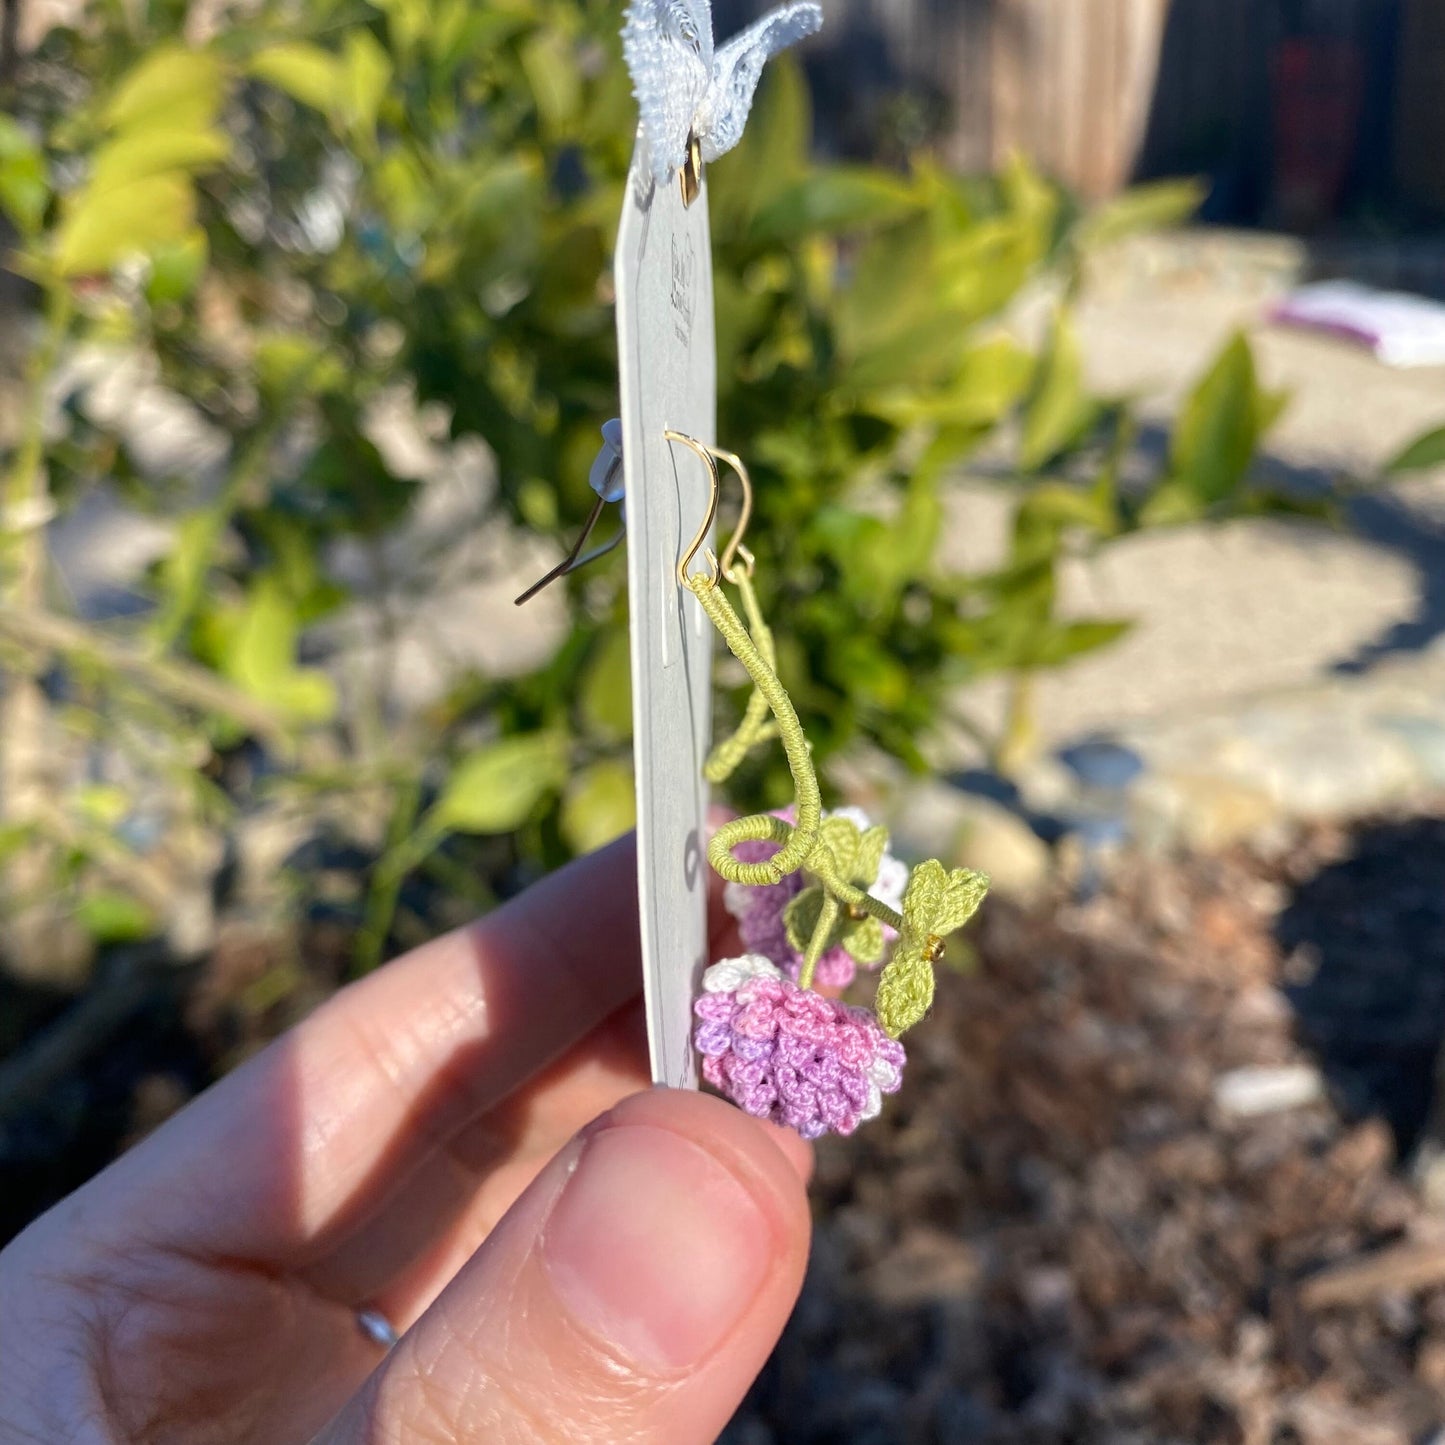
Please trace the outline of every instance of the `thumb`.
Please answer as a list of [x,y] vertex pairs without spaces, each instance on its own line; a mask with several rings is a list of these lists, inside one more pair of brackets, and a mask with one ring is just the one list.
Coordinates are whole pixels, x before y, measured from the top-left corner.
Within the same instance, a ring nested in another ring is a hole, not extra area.
[[538,1445],[542,1442],[712,1445],[767,1358],[797,1298],[806,1260],[810,1221],[800,1172],[763,1125],[716,1099],[686,1092],[654,1091],[622,1102],[574,1139],[524,1193],[478,1251],[326,1432],[317,1445],[374,1445],[416,1438],[440,1445]]

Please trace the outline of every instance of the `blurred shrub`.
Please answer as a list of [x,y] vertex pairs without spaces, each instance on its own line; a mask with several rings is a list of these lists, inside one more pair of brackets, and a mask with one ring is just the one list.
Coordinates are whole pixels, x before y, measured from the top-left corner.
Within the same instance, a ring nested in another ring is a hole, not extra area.
[[[266,746],[260,791],[317,813],[358,798],[380,826],[361,956],[379,955],[406,880],[457,833],[514,838],[504,855],[550,863],[626,828],[631,818],[623,568],[609,563],[571,582],[577,625],[547,666],[520,682],[468,677],[423,718],[382,716],[373,679],[341,713],[332,677],[303,651],[307,629],[349,600],[325,559],[340,540],[375,550],[413,509],[417,483],[394,473],[368,434],[369,408],[398,385],[445,409],[453,437],[481,436],[496,458],[498,517],[526,530],[567,535],[587,508],[586,474],[600,423],[617,410],[609,258],[635,121],[612,4],[589,0],[380,0],[372,7],[310,1],[233,16],[209,42],[186,37],[181,6],[99,7],[81,29],[54,31],[28,66],[19,113],[0,117],[0,207],[20,237],[11,265],[41,297],[23,427],[7,458],[3,639],[10,650],[5,817],[9,847],[43,860],[29,876],[33,895],[67,880],[109,936],[145,931],[145,905],[164,915],[165,889],[119,823],[144,801],[147,776],[164,777],[171,803],[205,833],[257,798],[218,765],[251,738]],[[1160,475],[1124,477],[1134,426],[1128,402],[1091,397],[1068,306],[1097,247],[1188,214],[1198,198],[1190,186],[1153,187],[1086,217],[1019,161],[991,180],[959,180],[919,156],[906,173],[809,163],[810,112],[798,70],[782,65],[769,78],[742,148],[709,173],[717,281],[721,440],[749,459],[759,490],[752,544],[790,681],[822,761],[871,743],[920,768],[937,720],[958,714],[961,687],[994,673],[1017,680],[1009,736],[986,741],[1005,763],[1027,743],[1027,678],[1116,639],[1125,621],[1060,617],[1055,598],[1061,558],[1136,530],[1269,504],[1249,485],[1249,462],[1279,403],[1260,388],[1245,341],[1233,340],[1189,401]],[[106,481],[174,523],[144,616],[102,628],[65,617],[45,579],[44,523]],[[222,478],[209,494],[148,479],[124,431],[55,389],[77,347],[100,343],[136,354],[227,439]],[[1017,439],[1016,519],[1007,563],[989,575],[957,575],[937,565],[946,479],[1000,429]],[[140,759],[102,819],[46,760],[125,745]],[[1045,349],[1034,357],[999,322],[1025,286],[1052,271],[1061,298]],[[744,777],[752,803],[782,790],[781,759]],[[113,906],[117,878],[143,912]]]

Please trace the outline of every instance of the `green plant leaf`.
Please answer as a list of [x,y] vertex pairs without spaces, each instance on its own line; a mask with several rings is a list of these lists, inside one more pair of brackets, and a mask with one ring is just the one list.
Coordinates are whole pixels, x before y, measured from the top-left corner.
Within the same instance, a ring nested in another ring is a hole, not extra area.
[[897,376],[862,398],[863,405],[874,414],[888,419],[903,429],[921,424],[946,425],[970,431],[977,440],[999,423],[1021,401],[1035,375],[1036,360],[1011,337],[1000,335],[967,347],[951,380],[940,377],[938,385],[896,384]]
[[24,824],[0,825],[0,863],[4,863],[16,856],[31,843],[34,835],[34,827]]
[[544,798],[556,792],[566,779],[570,745],[565,733],[543,732],[503,739],[469,754],[453,771],[432,813],[437,825],[452,831],[483,834],[512,832],[526,822]]
[[1049,668],[1056,667],[1113,644],[1133,630],[1135,624],[1129,620],[1097,619],[1053,624],[1038,631],[1032,639],[1021,662],[1029,668]]
[[296,652],[300,628],[296,609],[273,576],[262,576],[253,586],[231,634],[224,659],[224,670],[241,688],[276,707],[291,720],[302,723],[322,723],[334,715],[336,704],[335,689],[323,672],[297,667]]
[[1020,452],[1021,465],[1028,471],[1038,471],[1076,443],[1092,427],[1098,416],[1098,405],[1086,394],[1082,351],[1070,316],[1063,310],[1056,317],[1050,340],[1039,370],[1035,391],[1025,409]]
[[935,268],[939,279],[933,300],[969,324],[998,313],[1017,293],[1041,257],[1046,244],[1033,218],[998,214],[980,219],[939,242]]
[[568,783],[563,799],[560,824],[564,838],[576,855],[590,853],[628,832],[636,824],[636,791],[631,767],[619,761],[602,760],[584,769]]
[[338,56],[317,46],[302,42],[295,42],[265,48],[249,61],[248,71],[254,77],[277,88],[301,103],[325,114],[332,114],[340,105],[344,92],[344,65]]
[[254,364],[257,381],[268,395],[276,399],[294,395],[318,395],[340,387],[346,379],[345,368],[338,359],[326,353],[318,342],[303,334],[280,331],[263,333],[256,338]]
[[87,894],[79,900],[75,910],[76,919],[94,941],[103,946],[137,942],[153,936],[158,931],[156,919],[149,909],[130,894],[112,890],[99,890]]
[[[174,637],[194,613],[203,591],[208,571],[216,552],[221,529],[220,519],[214,508],[209,508],[181,516],[176,523],[174,544],[156,570],[161,604],[147,631],[163,646]],[[216,661],[219,650],[209,660]]]
[[206,269],[209,259],[209,244],[206,232],[199,225],[175,242],[161,242],[152,250],[150,258],[150,274],[146,283],[146,299],[153,306],[182,301],[193,293]]
[[1034,488],[1021,504],[1021,509],[1040,525],[1051,527],[1081,527],[1101,537],[1111,537],[1119,528],[1117,508],[1112,486],[1106,484],[1083,489],[1062,483],[1047,483]]
[[97,196],[87,188],[67,210],[55,240],[54,264],[61,277],[105,273],[120,261],[132,255],[145,254],[182,240],[191,230],[194,217],[194,193],[189,179],[176,173],[149,176]]
[[1428,432],[1417,438],[1403,449],[1386,467],[1387,474],[1396,474],[1431,469],[1445,464],[1445,426]]
[[1023,395],[1035,373],[1036,360],[1011,337],[1000,334],[973,346],[966,355],[955,388],[955,407],[951,419],[971,426],[990,427],[1002,420]]
[[1207,507],[1186,481],[1176,478],[1164,478],[1146,497],[1138,512],[1138,524],[1144,528],[1157,528],[1187,525],[1201,520],[1207,514]]
[[1162,181],[1136,186],[1091,212],[1074,231],[1075,243],[1082,252],[1093,252],[1103,249],[1133,235],[1176,227],[1191,219],[1207,197],[1210,185],[1203,178]]
[[165,44],[151,51],[122,78],[103,113],[103,121],[112,131],[151,129],[180,132],[206,129],[218,114],[225,97],[227,73],[221,57],[207,50],[191,49],[178,44]]
[[232,151],[229,137],[214,128],[182,129],[153,128],[128,132],[102,145],[95,154],[90,178],[86,188],[87,197],[101,198],[118,188],[140,180],[169,173],[194,173],[213,168],[227,159]]
[[539,29],[520,49],[519,60],[535,101],[544,134],[554,139],[565,135],[578,117],[582,101],[582,83],[573,46],[568,37],[556,28]]
[[387,16],[387,33],[391,48],[403,58],[410,59],[410,54],[423,40],[434,20],[433,8],[428,0],[378,0],[378,7]]
[[41,149],[25,130],[9,116],[0,113],[0,208],[11,220],[20,234],[26,237],[34,236],[41,226],[50,195],[44,155]]
[[619,626],[607,630],[596,643],[583,673],[578,700],[581,719],[591,734],[599,740],[611,743],[624,742],[632,736],[633,724],[630,679],[630,644],[627,631]]
[[756,214],[749,232],[755,242],[792,240],[820,230],[832,232],[882,225],[899,219],[918,206],[909,185],[875,169],[840,166],[817,171],[796,181]]
[[1264,391],[1259,385],[1252,351],[1244,333],[1238,333],[1228,342],[1187,400],[1175,430],[1171,450],[1171,478],[1189,491],[1201,508],[1210,508],[1232,497],[1241,488],[1262,438],[1284,408],[1285,397]]
[[343,46],[340,103],[340,120],[360,135],[374,136],[382,100],[390,83],[393,71],[390,57],[368,29],[354,29],[347,32]]
[[131,809],[131,799],[125,790],[113,784],[91,783],[78,789],[74,797],[75,806],[91,822],[109,830],[114,829]]
[[1035,242],[1039,256],[1043,255],[1049,244],[1061,210],[1060,192],[1034,168],[1020,151],[1014,151],[1005,162],[999,175],[999,187],[1008,204],[1011,216],[1029,223],[1035,234]]
[[[888,385],[897,380],[888,370],[871,363],[870,353],[890,340],[913,333],[939,315],[936,298],[928,295],[935,264],[936,238],[926,216],[918,216],[871,236],[856,255],[849,283],[838,297],[833,322],[840,350],[871,377],[871,384]],[[860,386],[870,384],[867,379],[853,382]]]

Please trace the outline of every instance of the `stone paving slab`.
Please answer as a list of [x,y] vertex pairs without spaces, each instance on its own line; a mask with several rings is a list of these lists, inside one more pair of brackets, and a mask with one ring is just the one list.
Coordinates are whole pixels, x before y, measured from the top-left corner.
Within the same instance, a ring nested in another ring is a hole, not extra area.
[[[1071,616],[1133,619],[1136,627],[1120,643],[1038,679],[1036,703],[1042,737],[1052,743],[1130,723],[1163,719],[1328,677],[1334,668],[1355,662],[1421,614],[1426,592],[1417,564],[1408,557],[1312,523],[1242,521],[1209,528],[1192,528],[1128,538],[1091,559],[1070,561],[1061,578],[1062,609]],[[1008,496],[984,485],[964,485],[949,500],[951,557],[982,566],[993,533],[1001,543],[1009,509]],[[1002,715],[1002,687],[992,682],[966,695],[966,705],[992,727]]]
[[1293,465],[1372,475],[1406,443],[1425,429],[1445,423],[1445,367],[1394,369],[1377,362],[1368,352],[1345,342],[1266,324],[1267,311],[1308,275],[1309,255],[1301,244],[1283,238],[1230,232],[1198,231],[1145,239],[1119,248],[1096,267],[1077,314],[1089,382],[1101,392],[1139,394],[1147,416],[1170,417],[1191,383],[1235,329],[1249,332],[1266,383],[1292,391],[1294,400],[1272,437],[1272,448]]
[[[1120,644],[1038,680],[1035,702],[1040,751],[1018,779],[1019,797],[1012,806],[938,783],[877,788],[874,797],[906,835],[994,873],[1005,890],[1028,895],[1043,885],[1049,853],[1029,824],[1099,824],[1151,847],[1219,847],[1243,838],[1282,841],[1294,820],[1351,817],[1440,795],[1445,776],[1445,472],[1386,486],[1379,473],[1404,444],[1445,420],[1445,368],[1394,371],[1345,343],[1268,326],[1267,312],[1306,273],[1308,258],[1300,244],[1279,238],[1196,231],[1131,243],[1098,267],[1077,314],[1082,350],[1096,392],[1134,395],[1158,447],[1190,386],[1235,329],[1250,334],[1265,381],[1294,395],[1263,462],[1278,478],[1315,487],[1366,485],[1349,506],[1349,530],[1263,519],[1140,535],[1062,568],[1061,606],[1068,615],[1131,618],[1137,626]],[[944,557],[953,566],[987,569],[1005,554],[1011,513],[1005,450],[987,456],[949,495]],[[1143,774],[1126,792],[1102,800],[1057,761],[1058,749],[1089,736],[1112,738],[1138,755]],[[963,703],[987,728],[1001,725],[1005,688],[996,680],[965,691]],[[1040,340],[1056,298],[1041,292],[1011,322],[1027,342]],[[948,738],[938,757],[943,773],[979,762],[976,746],[961,733]]]
[[[1346,479],[1369,488],[1350,505],[1350,530],[1261,519],[1140,535],[1063,568],[1061,605],[1069,615],[1132,618],[1137,627],[1122,643],[1037,682],[1037,719],[1046,748],[1093,734],[1115,735],[1145,756],[1152,779],[1141,789],[1142,827],[1215,842],[1282,816],[1341,816],[1440,787],[1445,780],[1445,473],[1385,486],[1378,473],[1407,441],[1445,420],[1445,368],[1393,371],[1348,344],[1268,326],[1266,313],[1304,273],[1307,258],[1296,242],[1202,231],[1140,242],[1117,252],[1095,277],[1078,314],[1082,349],[1096,391],[1137,395],[1144,416],[1165,425],[1196,378],[1235,328],[1250,333],[1266,383],[1291,390],[1293,403],[1270,440],[1265,464],[1279,476],[1320,486]],[[1011,502],[985,457],[979,475],[963,480],[950,498],[945,557],[956,566],[994,565],[1005,547]],[[970,689],[965,703],[990,726],[1002,716],[1003,688],[995,684]],[[1016,320],[1021,334],[1036,339],[1053,303],[1047,295],[1033,298]],[[951,756],[973,760],[961,736]]]

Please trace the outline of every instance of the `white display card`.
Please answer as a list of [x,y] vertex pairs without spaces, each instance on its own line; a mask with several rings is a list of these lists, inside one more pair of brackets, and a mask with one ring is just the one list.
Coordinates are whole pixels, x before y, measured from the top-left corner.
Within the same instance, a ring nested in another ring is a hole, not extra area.
[[707,786],[702,775],[711,733],[712,628],[695,597],[680,586],[676,566],[707,515],[712,484],[704,461],[689,448],[665,438],[670,429],[711,445],[716,439],[716,368],[712,271],[706,185],[690,206],[685,206],[678,181],[656,184],[640,147],[633,161],[617,242],[615,269],[629,586],[641,941],[652,1070],[655,1083],[695,1089],[698,1077],[691,1043],[692,1001],[707,962]]

